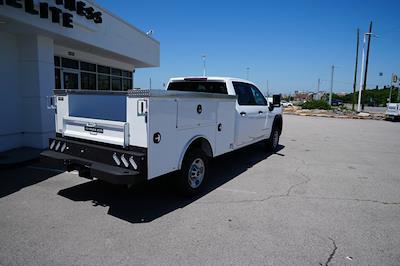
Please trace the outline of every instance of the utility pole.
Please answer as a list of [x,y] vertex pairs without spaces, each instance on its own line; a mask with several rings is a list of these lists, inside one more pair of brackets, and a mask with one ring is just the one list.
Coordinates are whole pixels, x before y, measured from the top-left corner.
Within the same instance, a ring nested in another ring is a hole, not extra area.
[[321,92],[320,91],[320,78],[318,78],[317,87],[317,93]]
[[393,87],[394,89],[393,76],[396,74],[392,73],[391,80],[391,84],[389,92],[389,103],[391,103],[392,95]]
[[356,94],[356,90],[357,76],[358,64],[359,46],[359,28],[357,28],[357,37],[356,54],[355,71],[354,75],[353,92],[352,107],[352,111],[356,110],[355,109]]
[[400,84],[399,87],[397,89],[397,103],[400,103]]
[[[363,91],[365,92],[366,91],[367,75],[368,71],[369,55],[370,49],[370,45],[372,34],[372,20],[370,23],[368,38],[367,50],[366,61],[364,77]],[[364,110],[364,103],[362,103],[362,110]]]
[[267,95],[269,98],[269,80],[267,80]]
[[246,79],[249,80],[249,75],[250,67],[246,67]]
[[150,76],[149,81],[149,89],[152,89],[152,80]]
[[206,71],[206,55],[202,55],[203,65],[203,76],[205,77],[207,72]]
[[329,99],[329,105],[332,105],[332,99],[333,89],[333,85],[334,71],[335,67],[336,66],[332,65],[331,76],[330,92]]

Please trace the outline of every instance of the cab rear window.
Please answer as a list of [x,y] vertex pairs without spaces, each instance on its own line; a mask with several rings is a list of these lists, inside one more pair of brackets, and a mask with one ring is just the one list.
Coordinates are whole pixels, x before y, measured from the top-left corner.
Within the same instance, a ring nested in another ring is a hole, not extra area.
[[172,91],[198,92],[212,93],[223,94],[228,94],[227,91],[226,83],[224,82],[199,81],[176,81],[170,83],[167,90]]

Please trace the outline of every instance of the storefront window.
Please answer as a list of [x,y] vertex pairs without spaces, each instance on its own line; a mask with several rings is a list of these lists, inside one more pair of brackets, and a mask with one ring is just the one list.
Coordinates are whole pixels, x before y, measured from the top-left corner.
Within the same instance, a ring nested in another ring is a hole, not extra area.
[[79,64],[77,60],[70,59],[66,58],[62,58],[62,67],[64,68],[79,69]]
[[106,75],[100,75],[99,73],[98,78],[98,90],[110,90],[110,77]]
[[84,62],[80,62],[80,70],[82,70],[92,72],[96,72],[96,65],[91,63]]
[[55,89],[70,89],[93,90],[101,90],[126,91],[132,89],[133,85],[132,83],[133,77],[132,71],[123,70],[102,65],[97,65],[92,63],[56,56],[54,56],[55,74]]
[[112,90],[115,91],[121,91],[122,89],[122,78],[118,77],[112,77]]
[[131,90],[132,88],[132,79],[123,79],[123,85],[122,90],[124,91]]
[[79,89],[79,74],[77,73],[73,73],[65,72],[63,73],[64,85],[64,89],[67,90],[71,89],[72,90]]
[[109,67],[98,65],[97,68],[99,73],[110,74],[110,67]]
[[96,74],[91,73],[81,72],[81,90],[96,90]]
[[115,76],[122,76],[122,70],[118,69],[112,68],[111,74]]

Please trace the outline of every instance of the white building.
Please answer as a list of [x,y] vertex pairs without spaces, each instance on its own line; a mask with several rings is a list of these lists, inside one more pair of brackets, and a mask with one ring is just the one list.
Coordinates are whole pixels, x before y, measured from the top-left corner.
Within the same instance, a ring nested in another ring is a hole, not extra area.
[[0,143],[0,151],[25,146],[37,148],[47,148],[48,137],[54,136],[54,110],[47,110],[47,97],[52,95],[54,89],[125,90],[133,88],[133,76],[136,68],[159,66],[159,43],[141,31],[91,1],[63,0],[0,0]]

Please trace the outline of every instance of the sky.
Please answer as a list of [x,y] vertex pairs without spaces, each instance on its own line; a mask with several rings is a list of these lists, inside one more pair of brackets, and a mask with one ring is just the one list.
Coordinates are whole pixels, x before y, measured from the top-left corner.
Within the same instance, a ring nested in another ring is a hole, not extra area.
[[[334,84],[334,92],[347,92],[352,91],[354,76],[357,28],[360,28],[360,40],[359,73],[361,66],[361,53],[364,33],[368,31],[370,21],[373,21],[373,32],[379,36],[371,39],[367,87],[382,86],[389,83],[393,72],[400,74],[400,0],[342,0],[320,1],[316,0],[258,1],[212,1],[208,0],[196,1],[160,1],[96,0],[99,4],[145,32],[154,30],[153,37],[160,42],[160,67],[144,69],[136,69],[134,87],[148,88],[151,77],[153,89],[162,89],[169,78],[180,76],[199,76],[203,74],[203,66],[202,55],[206,55],[207,76],[225,76],[247,78],[257,84],[263,92],[267,92],[267,84],[270,93],[291,93],[296,90],[309,91],[317,91],[317,79],[321,79],[321,90],[330,90],[331,65],[335,65]],[[359,87],[360,72],[357,83]]]

